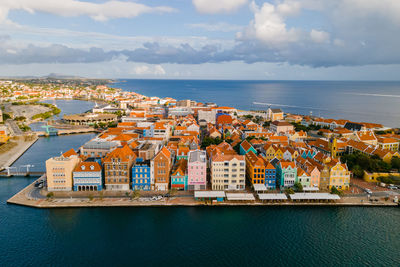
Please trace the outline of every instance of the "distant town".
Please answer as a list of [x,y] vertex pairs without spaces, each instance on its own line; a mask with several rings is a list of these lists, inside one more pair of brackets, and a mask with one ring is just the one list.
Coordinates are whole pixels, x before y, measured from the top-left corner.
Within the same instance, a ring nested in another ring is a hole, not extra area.
[[[238,204],[345,204],[356,205],[367,204],[394,205],[398,200],[398,188],[400,177],[399,129],[388,128],[381,124],[285,113],[281,108],[268,107],[264,110],[246,111],[213,103],[201,103],[194,100],[179,100],[168,97],[152,97],[109,87],[103,82],[75,80],[67,82],[63,80],[41,81],[0,81],[0,98],[2,105],[2,124],[0,128],[0,157],[4,175],[12,176],[12,155],[20,156],[41,136],[96,132],[96,137],[82,145],[77,151],[71,149],[46,161],[46,171],[36,182],[13,197],[12,203],[30,205],[40,197],[44,207],[69,206],[114,205],[116,197],[128,205],[153,204],[157,205]],[[58,120],[53,117],[61,112],[56,105],[42,102],[42,100],[75,99],[95,102],[95,106],[85,113],[65,115]],[[43,131],[33,131],[29,125],[38,122],[44,122]],[[31,190],[39,190],[39,197],[32,197]],[[29,176],[29,165],[25,174]]]

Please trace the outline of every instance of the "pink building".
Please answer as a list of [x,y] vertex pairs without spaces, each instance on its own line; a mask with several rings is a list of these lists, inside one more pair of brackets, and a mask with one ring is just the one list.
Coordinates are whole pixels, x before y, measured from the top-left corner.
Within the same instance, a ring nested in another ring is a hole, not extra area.
[[207,168],[206,155],[206,151],[200,150],[193,150],[195,151],[190,151],[188,154],[188,190],[205,190],[207,186]]

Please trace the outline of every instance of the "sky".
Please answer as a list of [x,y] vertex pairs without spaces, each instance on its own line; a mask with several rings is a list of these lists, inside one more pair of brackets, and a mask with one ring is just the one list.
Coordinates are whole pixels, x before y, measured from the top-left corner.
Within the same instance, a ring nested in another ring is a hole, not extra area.
[[313,80],[400,80],[400,0],[168,0],[0,0],[0,76],[43,76],[52,73],[97,78],[201,79]]

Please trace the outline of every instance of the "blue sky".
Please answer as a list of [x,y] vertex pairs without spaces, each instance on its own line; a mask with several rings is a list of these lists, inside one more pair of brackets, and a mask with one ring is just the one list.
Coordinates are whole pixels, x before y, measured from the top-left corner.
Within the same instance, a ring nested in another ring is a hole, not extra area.
[[120,1],[58,0],[2,0],[0,4],[0,76],[41,75],[52,73],[90,77],[119,78],[206,79],[316,80],[397,80],[400,67],[400,54],[398,50],[400,43],[400,1],[396,0],[256,0],[172,0],[168,1],[154,0]]

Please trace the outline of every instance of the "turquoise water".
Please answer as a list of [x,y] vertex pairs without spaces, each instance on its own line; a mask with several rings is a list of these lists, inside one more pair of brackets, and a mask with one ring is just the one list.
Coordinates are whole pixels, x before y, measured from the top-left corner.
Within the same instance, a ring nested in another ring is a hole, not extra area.
[[302,114],[307,114],[311,112],[315,115],[327,118],[346,119],[357,121],[377,122],[392,127],[400,127],[400,82],[373,82],[351,81],[224,81],[202,80],[127,80],[110,85],[115,87],[133,91],[149,96],[172,97],[178,99],[190,99],[202,102],[215,102],[220,105],[226,105],[248,110],[254,110],[267,109],[267,105],[258,105],[253,102],[272,104],[272,107],[281,108],[286,112]]
[[398,225],[400,221],[400,210],[396,208],[292,207],[238,207],[224,208],[220,207],[168,208],[102,208],[64,209],[43,210],[4,204],[6,199],[19,190],[30,183],[32,179],[22,178],[0,179],[0,261],[2,266],[197,266],[322,266],[399,266],[400,232]]

